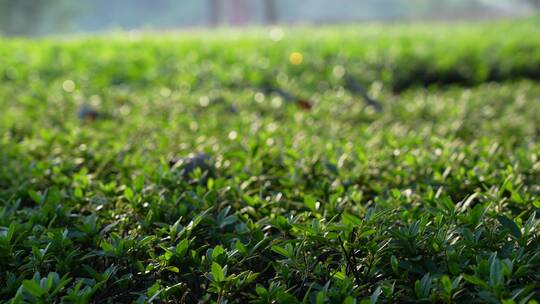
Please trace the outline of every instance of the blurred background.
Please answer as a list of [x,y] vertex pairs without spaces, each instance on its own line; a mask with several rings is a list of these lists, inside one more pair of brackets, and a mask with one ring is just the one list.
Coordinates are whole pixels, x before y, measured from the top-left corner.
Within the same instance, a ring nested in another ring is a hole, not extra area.
[[306,24],[349,23],[363,21],[389,21],[431,19],[477,19],[509,17],[531,14],[540,6],[540,0],[334,0],[330,1],[326,0],[0,0],[0,35],[43,35],[141,29],[171,30],[180,28],[226,26],[242,26],[272,24]]

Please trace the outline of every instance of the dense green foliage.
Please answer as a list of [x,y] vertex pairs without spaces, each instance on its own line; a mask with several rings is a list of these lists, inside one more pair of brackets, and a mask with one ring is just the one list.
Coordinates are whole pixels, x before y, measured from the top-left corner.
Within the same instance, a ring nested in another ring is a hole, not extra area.
[[0,0],[0,35],[36,35],[54,32],[55,33],[66,32],[79,6],[74,4],[74,1],[64,0]]
[[[473,85],[489,81],[513,80],[522,78],[540,80],[540,18],[532,18],[521,22],[508,22],[473,24],[413,24],[400,26],[366,25],[360,30],[356,27],[342,27],[316,30],[298,29],[292,31],[276,42],[282,35],[279,29],[270,34],[261,30],[241,34],[224,30],[213,34],[197,32],[187,34],[181,39],[172,35],[154,39],[134,33],[127,39],[115,37],[57,41],[46,40],[34,43],[23,41],[7,41],[0,45],[0,77],[9,81],[26,83],[37,70],[47,81],[70,78],[87,94],[99,92],[105,86],[126,84],[139,88],[162,85],[171,88],[185,84],[195,90],[206,86],[213,90],[216,86],[234,88],[259,85],[282,72],[279,85],[297,89],[315,87],[325,90],[336,83],[336,76],[342,68],[365,83],[377,81],[397,92],[412,86],[438,84],[454,84]],[[301,67],[291,65],[288,58],[289,53],[300,49],[305,57]],[[501,33],[509,33],[502,40]]]
[[[360,31],[346,28],[293,31],[277,42],[260,33],[192,34],[188,37],[118,37],[36,41],[4,40],[0,46],[0,282],[0,301],[49,303],[146,302],[297,303],[451,302],[532,303],[540,297],[540,221],[536,213],[540,207],[540,86],[533,81],[540,70],[540,36],[532,21],[521,23],[443,26],[371,27]],[[383,105],[381,113],[373,110],[343,87],[344,74],[358,78]],[[213,160],[212,170],[196,169],[187,176],[183,167],[168,165],[171,159],[205,151]],[[264,88],[269,85],[278,86],[314,103],[311,110],[303,109]],[[98,111],[97,120],[81,120],[77,114],[83,104]],[[472,87],[417,87],[432,83],[477,85]]]

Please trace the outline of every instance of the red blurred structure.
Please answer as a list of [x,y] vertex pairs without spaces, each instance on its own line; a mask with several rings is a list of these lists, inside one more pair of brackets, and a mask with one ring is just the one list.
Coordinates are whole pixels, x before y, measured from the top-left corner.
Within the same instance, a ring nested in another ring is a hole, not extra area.
[[231,10],[232,8],[231,15],[230,24],[237,26],[246,24],[249,20],[250,12],[248,4],[246,0],[230,0],[231,4]]
[[235,26],[245,25],[254,20],[258,9],[262,9],[265,23],[270,24],[275,24],[278,20],[278,9],[275,0],[263,0],[262,7],[255,5],[254,1],[246,0],[209,0],[209,24],[212,26],[217,26],[223,23]]

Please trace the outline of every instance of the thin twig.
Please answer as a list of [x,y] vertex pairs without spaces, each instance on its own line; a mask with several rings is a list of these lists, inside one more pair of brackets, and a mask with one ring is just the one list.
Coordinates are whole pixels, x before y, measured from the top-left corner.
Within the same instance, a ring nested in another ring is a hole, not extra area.
[[354,264],[351,260],[345,248],[342,240],[340,236],[338,236],[338,239],[340,243],[340,245],[344,253],[345,257],[347,261],[347,266],[349,267],[352,272],[355,278],[357,285],[360,285],[361,279],[360,281],[360,277],[356,270],[354,266]]

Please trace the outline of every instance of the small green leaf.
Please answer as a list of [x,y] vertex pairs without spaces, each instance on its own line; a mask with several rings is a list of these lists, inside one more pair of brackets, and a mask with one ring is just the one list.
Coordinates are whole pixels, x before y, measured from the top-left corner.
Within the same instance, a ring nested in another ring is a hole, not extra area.
[[246,247],[242,242],[238,240],[235,245],[235,247],[238,251],[239,252],[244,255],[245,255],[249,252],[248,251]]
[[74,196],[79,199],[83,198],[83,192],[81,188],[77,187],[74,191]]
[[226,253],[225,252],[224,248],[220,245],[218,245],[212,249],[212,260],[214,261],[218,260],[221,255]]
[[169,266],[165,268],[167,270],[172,272],[179,273],[180,271],[178,267],[173,266]]
[[414,289],[416,297],[418,298],[422,298],[422,293],[421,284],[420,280],[416,280],[414,285]]
[[391,257],[391,267],[394,272],[394,273],[398,273],[398,268],[399,264],[397,259],[393,254]]
[[422,297],[425,298],[429,297],[431,291],[432,283],[432,279],[429,273],[427,273],[422,277],[421,282],[422,293]]
[[184,256],[188,248],[189,244],[189,243],[187,239],[183,239],[176,247],[176,255],[181,258]]
[[362,220],[359,218],[351,214],[347,213],[343,213],[342,216],[342,223],[346,226],[358,226],[362,224]]
[[35,203],[40,204],[44,201],[43,200],[42,196],[37,193],[37,192],[33,190],[29,190],[28,193],[28,194],[32,199]]
[[325,297],[325,293],[323,291],[319,291],[316,296],[316,304],[324,304]]
[[462,277],[468,282],[472,284],[477,285],[482,287],[487,288],[487,286],[486,282],[485,282],[479,278],[475,276],[464,274],[462,274]]
[[257,294],[257,295],[262,296],[263,296],[267,295],[267,291],[263,286],[259,285],[257,285],[255,290]]
[[356,304],[357,302],[357,300],[351,296],[347,296],[343,302],[343,304]]
[[503,215],[499,215],[497,218],[501,225],[507,229],[514,237],[519,238],[521,237],[521,232],[519,228],[515,223],[514,221],[510,219]]
[[368,229],[370,230],[363,231],[363,232],[359,234],[358,238],[363,238],[371,235],[377,232],[376,231],[375,229]]
[[289,253],[285,248],[277,246],[273,246],[271,247],[272,251],[273,251],[288,258],[290,258]]
[[277,296],[278,303],[287,304],[291,304],[300,303],[294,296],[286,292],[279,292]]
[[144,186],[144,176],[142,175],[140,175],[136,177],[134,182],[133,184],[136,191],[142,191],[142,190]]
[[160,287],[159,283],[155,282],[152,286],[147,289],[147,293],[146,293],[148,297],[150,297],[157,293],[159,291]]
[[443,275],[441,279],[441,283],[444,291],[445,291],[446,294],[451,294],[453,287],[452,288],[452,283],[449,277],[445,275]]
[[343,272],[339,271],[339,272],[334,273],[332,277],[339,280],[344,280],[348,277]]
[[222,267],[217,263],[215,262],[213,262],[211,268],[211,270],[214,281],[219,282],[221,282],[225,280],[225,278]]
[[124,196],[127,200],[131,202],[133,200],[134,194],[132,190],[128,187],[126,187],[124,191]]
[[15,223],[11,223],[8,229],[6,236],[6,240],[7,244],[10,244],[11,241],[15,232]]
[[42,260],[43,257],[40,250],[36,246],[32,246],[32,252],[34,256],[38,261]]
[[502,266],[499,259],[495,257],[495,258],[492,259],[490,266],[490,278],[489,278],[491,287],[492,286],[497,286],[502,285],[503,281],[503,273]]
[[238,221],[238,218],[236,216],[232,215],[233,216],[228,216],[226,217],[220,222],[219,227],[222,229],[227,226],[232,224]]
[[313,197],[309,195],[306,195],[304,198],[304,202],[305,204],[310,210],[314,212],[317,211],[317,206],[316,199]]
[[41,288],[41,287],[36,281],[32,280],[24,280],[22,284],[26,291],[28,292],[35,297],[39,297],[45,293],[47,291]]

